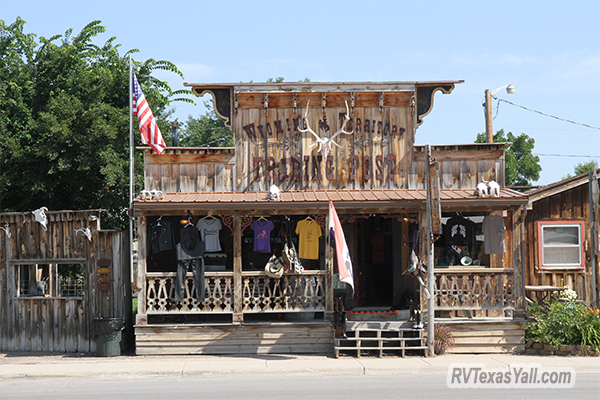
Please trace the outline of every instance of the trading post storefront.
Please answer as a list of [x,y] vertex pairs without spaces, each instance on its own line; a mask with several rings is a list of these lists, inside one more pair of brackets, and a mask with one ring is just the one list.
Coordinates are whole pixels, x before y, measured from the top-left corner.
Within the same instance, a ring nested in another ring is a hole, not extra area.
[[[161,155],[144,148],[145,190],[135,199],[134,210],[138,224],[138,261],[133,285],[138,294],[136,342],[137,354],[265,353],[332,352],[334,340],[333,330],[335,310],[345,309],[349,320],[370,313],[403,325],[410,317],[407,311],[420,305],[420,283],[414,274],[407,272],[413,251],[423,259],[427,249],[425,231],[426,210],[425,167],[422,148],[414,145],[415,131],[430,110],[435,91],[451,92],[458,81],[444,82],[225,84],[189,85],[196,94],[212,93],[217,114],[226,120],[234,135],[235,148],[169,148]],[[503,184],[503,145],[478,145],[452,149],[433,147],[441,168],[441,199],[444,222],[456,216],[499,214],[506,221],[509,253],[498,256],[480,251],[482,221],[474,221],[471,245],[437,248],[436,267],[448,269],[456,263],[463,268],[492,268],[495,274],[508,274],[520,245],[512,239],[524,197],[503,187],[495,198],[479,198],[473,190],[479,180],[495,180]],[[339,213],[354,269],[354,290],[339,281],[335,252],[329,233],[329,205],[330,199]],[[280,278],[265,275],[266,263],[293,247],[299,256],[297,266],[288,266]],[[514,308],[514,284],[503,278],[507,298],[492,305],[497,308]],[[451,309],[458,291],[444,287],[438,298]],[[463,173],[453,179],[443,174],[458,168],[452,164],[459,163]],[[472,302],[468,306],[474,309],[481,305]],[[460,270],[463,276],[474,274]]]

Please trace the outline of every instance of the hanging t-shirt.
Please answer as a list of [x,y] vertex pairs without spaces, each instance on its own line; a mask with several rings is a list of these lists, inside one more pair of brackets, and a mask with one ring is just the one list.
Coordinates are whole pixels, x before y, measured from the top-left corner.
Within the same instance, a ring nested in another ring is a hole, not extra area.
[[473,240],[474,223],[470,220],[458,215],[455,215],[446,222],[444,233],[447,245],[468,246],[472,246]]
[[484,250],[485,254],[492,254],[503,253],[506,251],[504,234],[506,228],[503,217],[498,215],[489,215],[484,218],[482,228],[484,236]]
[[306,259],[319,259],[319,239],[322,235],[322,229],[316,221],[304,219],[298,222],[295,231],[298,236],[299,234],[299,258]]
[[252,221],[251,227],[254,232],[254,252],[269,253],[271,252],[270,240],[270,236],[271,232],[274,228],[273,222],[269,220],[259,220]]
[[149,226],[149,233],[148,237],[150,246],[151,253],[155,253],[167,250],[171,250],[175,245],[175,239],[173,230],[172,225],[169,221],[159,219],[153,222]]
[[214,218],[205,218],[199,220],[196,226],[201,235],[202,239],[205,244],[205,252],[214,252],[221,251],[221,248],[219,236],[222,225],[220,219]]
[[197,259],[203,257],[204,248],[204,244],[200,238],[199,233],[191,223],[180,229],[180,242],[176,245],[177,253],[177,260],[184,260]]

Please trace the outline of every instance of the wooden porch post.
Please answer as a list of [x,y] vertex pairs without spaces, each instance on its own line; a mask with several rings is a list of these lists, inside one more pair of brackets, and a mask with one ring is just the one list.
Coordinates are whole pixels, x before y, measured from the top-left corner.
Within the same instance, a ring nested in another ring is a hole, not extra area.
[[242,242],[241,219],[241,215],[236,214],[232,216],[233,218],[233,257],[234,255],[233,264],[234,299],[233,323],[243,323],[243,315],[242,311],[243,307],[243,292],[242,263]]
[[146,248],[147,238],[147,216],[140,216],[138,219],[138,257],[137,266],[134,270],[134,275],[132,278],[133,284],[132,291],[137,292],[138,306],[138,311],[135,323],[138,325],[143,325],[147,324],[146,292],[147,294],[146,276],[147,268],[146,257],[148,253],[148,249]]
[[525,271],[526,265],[526,246],[525,237],[526,221],[527,209],[526,205],[521,207],[520,228],[520,235],[521,239],[520,241],[521,261],[520,266],[521,280],[520,284],[521,298],[521,306],[525,313],[526,305],[526,296],[525,285],[526,275]]
[[522,205],[519,209],[510,213],[512,221],[511,226],[511,237],[513,277],[514,302],[515,312],[512,317],[519,318],[523,318],[526,306],[525,295],[525,225],[526,207]]

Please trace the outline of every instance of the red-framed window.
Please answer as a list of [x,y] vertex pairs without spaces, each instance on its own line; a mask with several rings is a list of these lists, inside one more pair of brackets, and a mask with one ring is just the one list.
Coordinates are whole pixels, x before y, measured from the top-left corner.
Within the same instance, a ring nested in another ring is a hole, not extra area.
[[537,221],[538,235],[538,243],[539,265],[540,269],[580,269],[584,268],[585,259],[584,252],[584,221]]

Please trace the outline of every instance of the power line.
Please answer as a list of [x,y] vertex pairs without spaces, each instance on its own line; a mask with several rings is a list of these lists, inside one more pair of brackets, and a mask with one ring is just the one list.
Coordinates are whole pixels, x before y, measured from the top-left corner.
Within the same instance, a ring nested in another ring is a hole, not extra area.
[[586,124],[580,123],[570,120],[562,118],[535,110],[513,103],[504,99],[498,99],[498,105],[499,107],[499,102],[502,101],[517,107],[540,114],[546,116],[560,120],[566,122],[594,129],[600,130],[600,127],[597,127]]
[[[582,129],[560,128],[561,129],[553,128],[527,127],[505,126],[507,130],[508,129],[531,130],[555,131],[581,132],[590,132],[586,129]],[[461,123],[443,122],[428,120],[427,124],[455,125],[458,126],[481,127],[481,124],[469,124]]]
[[593,158],[600,158],[600,156],[580,155],[574,155],[554,154],[549,154],[535,153],[531,153],[532,155],[539,156],[545,156],[564,157],[574,157]]

